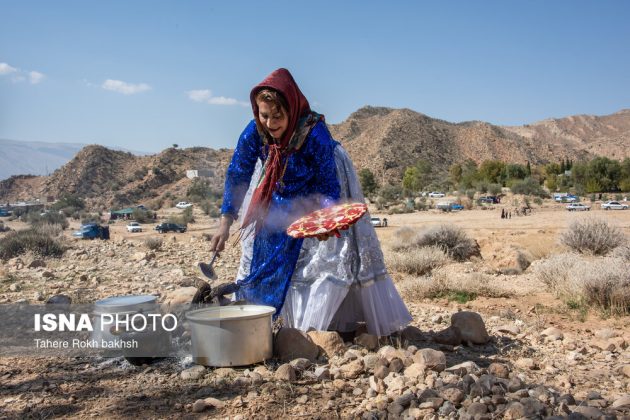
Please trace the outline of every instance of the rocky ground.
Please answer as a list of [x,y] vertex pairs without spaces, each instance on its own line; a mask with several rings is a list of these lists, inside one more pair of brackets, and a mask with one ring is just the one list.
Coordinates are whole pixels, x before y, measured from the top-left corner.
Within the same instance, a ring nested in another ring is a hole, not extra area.
[[[379,339],[364,333],[345,343],[336,332],[303,333],[283,328],[276,337],[276,357],[266,363],[242,368],[210,368],[194,365],[190,357],[162,360],[150,365],[134,366],[121,358],[72,358],[0,357],[0,418],[125,418],[277,418],[282,416],[312,418],[539,418],[554,416],[575,418],[630,417],[630,334],[627,317],[603,318],[595,313],[582,314],[567,309],[526,274],[496,276],[507,284],[527,281],[529,289],[513,298],[479,298],[463,304],[443,299],[406,302],[415,320],[400,336]],[[208,259],[206,232],[212,232],[213,220],[182,234],[161,235],[164,241],[159,250],[148,250],[143,240],[158,233],[125,234],[122,226],[113,225],[111,241],[69,241],[72,247],[60,261],[27,255],[0,263],[0,303],[43,302],[53,295],[63,293],[84,304],[113,295],[156,293],[162,302],[186,298],[197,278],[196,262]],[[238,249],[232,247],[219,258],[216,269],[221,279],[231,279],[237,267]],[[378,232],[386,242],[393,229]],[[393,216],[389,222],[395,226],[401,222]]]

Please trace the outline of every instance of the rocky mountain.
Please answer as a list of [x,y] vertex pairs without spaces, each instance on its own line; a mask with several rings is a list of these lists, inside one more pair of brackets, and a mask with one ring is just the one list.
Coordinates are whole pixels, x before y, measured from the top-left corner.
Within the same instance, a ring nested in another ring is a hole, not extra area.
[[[538,164],[568,158],[573,160],[588,159],[596,155],[601,155],[616,159],[630,158],[630,110],[624,110],[608,116],[575,116],[559,119],[551,119],[520,127],[502,127],[479,121],[455,123],[433,118],[411,110],[367,106],[351,114],[345,122],[329,126],[333,137],[340,141],[349,152],[357,169],[368,168],[376,175],[379,182],[399,183],[405,168],[423,160],[430,161],[435,171],[446,171],[451,164],[469,159],[479,163],[490,158],[509,162]],[[86,198],[93,207],[105,209],[115,206],[125,206],[149,200],[183,199],[192,181],[186,177],[186,170],[198,169],[207,171],[212,187],[221,190],[232,150],[227,149],[215,150],[201,147],[185,149],[169,148],[156,155],[137,156],[127,152],[111,150],[101,146],[92,145],[84,148],[70,161],[50,175],[45,177],[15,176],[0,182],[0,202],[40,198],[57,198],[66,193],[74,193]]]
[[369,168],[382,181],[388,179],[400,179],[405,168],[422,159],[430,162],[436,170],[445,170],[450,164],[471,159],[478,163],[490,159],[497,159],[509,162],[538,164],[567,157],[576,160],[602,155],[617,159],[622,159],[630,156],[630,110],[625,110],[609,116],[576,116],[560,119],[548,120],[521,127],[502,127],[479,121],[454,123],[432,118],[420,113],[407,109],[378,108],[369,106],[360,109],[349,116],[346,121],[330,127],[333,136],[341,142],[348,151],[358,168]]
[[184,149],[169,148],[156,155],[137,156],[128,152],[116,151],[97,145],[91,145],[85,147],[69,162],[48,177],[14,176],[0,182],[0,202],[24,200],[36,198],[43,200],[55,199],[67,194],[76,194],[86,199],[90,207],[104,210],[114,207],[120,207],[163,198],[183,199],[192,180],[186,177],[186,170],[204,170],[212,187],[218,190],[222,188],[225,171],[233,151],[226,149],[215,150],[203,147]]
[[557,119],[548,119],[529,125],[503,128],[508,131],[541,144],[548,144],[556,150],[566,150],[575,155],[597,155],[606,156],[613,159],[623,159],[630,156],[630,109],[625,109],[613,114],[604,116],[580,115]]

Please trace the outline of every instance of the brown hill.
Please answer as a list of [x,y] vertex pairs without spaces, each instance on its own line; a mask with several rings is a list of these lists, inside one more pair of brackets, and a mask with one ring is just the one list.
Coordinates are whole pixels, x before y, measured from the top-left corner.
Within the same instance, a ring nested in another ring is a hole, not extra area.
[[601,155],[619,159],[630,156],[630,110],[604,117],[580,116],[546,121],[529,126],[519,127],[502,127],[479,121],[454,123],[432,118],[408,109],[377,108],[368,106],[358,110],[342,123],[330,127],[333,136],[341,142],[352,157],[357,168],[369,168],[381,180],[399,180],[407,167],[421,160],[429,161],[437,171],[445,171],[450,164],[470,159],[478,163],[495,158],[508,162],[536,164],[568,158],[576,160]]
[[554,150],[558,151],[567,150],[575,156],[582,155],[598,155],[621,160],[630,156],[630,109],[625,109],[613,114],[604,116],[580,115],[557,119],[548,119],[529,125],[514,127],[504,127],[504,129],[537,143],[548,144]]
[[[601,155],[617,159],[630,158],[630,109],[607,116],[575,116],[559,119],[552,119],[521,127],[502,127],[479,121],[454,123],[432,118],[408,109],[395,109],[369,106],[357,110],[342,123],[329,126],[333,137],[340,141],[352,157],[357,169],[368,168],[376,175],[379,182],[399,183],[405,168],[423,160],[430,162],[436,172],[446,171],[450,164],[471,159],[478,163],[489,159],[536,164],[568,158],[575,160]],[[0,182],[0,202],[34,199],[57,198],[68,192],[85,197],[92,208],[105,209],[130,205],[166,197],[174,200],[183,199],[192,181],[185,176],[188,169],[206,169],[212,175],[207,178],[218,192],[222,189],[225,171],[233,150],[225,149],[215,150],[201,147],[184,149],[169,148],[154,156],[135,156],[129,153],[111,150],[101,146],[92,145],[84,148],[68,163],[48,177],[15,176]]]
[[185,149],[169,148],[156,155],[144,156],[136,156],[130,153],[111,150],[102,146],[90,145],[81,150],[72,160],[48,177],[12,177],[0,183],[0,202],[9,201],[58,198],[66,194],[76,194],[86,199],[90,208],[105,209],[136,204],[159,197],[170,197],[183,200],[192,180],[186,177],[186,170],[204,170],[211,175],[206,178],[214,189],[220,190],[223,186],[225,170],[232,154],[232,150],[226,149],[215,150],[201,147]]

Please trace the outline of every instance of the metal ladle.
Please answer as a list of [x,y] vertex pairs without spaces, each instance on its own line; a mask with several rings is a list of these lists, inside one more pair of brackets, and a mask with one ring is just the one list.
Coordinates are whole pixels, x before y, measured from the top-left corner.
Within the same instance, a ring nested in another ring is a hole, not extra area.
[[215,280],[219,277],[216,274],[215,270],[213,268],[213,264],[215,260],[218,255],[218,251],[215,251],[209,263],[199,262],[198,265],[200,272],[206,277],[211,280]]

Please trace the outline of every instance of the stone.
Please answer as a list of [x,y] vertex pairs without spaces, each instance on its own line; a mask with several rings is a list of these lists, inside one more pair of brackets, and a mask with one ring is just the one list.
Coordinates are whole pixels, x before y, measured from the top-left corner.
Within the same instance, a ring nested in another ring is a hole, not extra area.
[[418,363],[414,363],[409,366],[403,371],[403,375],[406,377],[416,381],[423,381],[424,379],[425,365]]
[[504,325],[497,328],[497,331],[502,333],[506,333],[515,336],[519,334],[521,332],[519,327],[515,325],[509,324],[508,325]]
[[275,379],[280,381],[295,382],[296,378],[296,373],[294,368],[290,364],[286,363],[280,366],[279,366],[274,375]]
[[509,381],[507,387],[508,385],[508,391],[511,392],[515,392],[520,390],[524,387],[524,383],[523,382],[520,378],[516,377],[512,377]]
[[630,365],[623,365],[620,369],[620,373],[621,373],[627,377],[629,377],[630,379]]
[[415,342],[422,341],[423,339],[423,335],[420,329],[414,326],[407,326],[401,333],[402,337],[406,340],[411,342]]
[[480,402],[473,402],[468,406],[467,410],[467,414],[473,416],[481,415],[486,414],[488,410],[486,405]]
[[164,303],[168,305],[181,305],[190,304],[194,296],[198,289],[195,287],[183,287],[169,292],[165,297]]
[[305,370],[312,366],[312,362],[309,359],[305,358],[299,358],[292,360],[290,363],[291,365],[295,370],[300,372]]
[[573,413],[578,413],[582,415],[588,419],[598,419],[603,416],[603,412],[597,408],[588,406],[578,406],[573,409]]
[[388,367],[390,372],[394,372],[398,373],[404,368],[404,364],[402,360],[399,358],[395,358],[390,361],[390,362]]
[[451,324],[460,330],[463,342],[469,342],[475,344],[486,344],[490,339],[481,315],[475,312],[462,311],[453,314],[451,317]]
[[424,368],[440,372],[444,370],[446,366],[446,357],[443,352],[431,349],[420,349],[413,356],[414,362],[421,364]]
[[549,327],[540,333],[541,337],[546,337],[549,341],[562,340],[564,337],[562,331],[557,328],[553,327]]
[[488,368],[488,373],[502,379],[508,379],[509,377],[509,369],[505,364],[499,363],[491,363],[489,367]]
[[213,371],[214,375],[219,378],[230,378],[236,376],[237,372],[232,368],[228,368],[224,367],[222,368],[218,368]]
[[206,404],[208,406],[212,406],[216,408],[223,408],[226,404],[226,403],[218,399],[212,397],[208,397],[203,400]]
[[381,393],[385,392],[386,387],[382,379],[377,378],[373,376],[370,376],[368,382],[370,389],[371,389],[377,393]]
[[197,399],[192,405],[192,410],[194,413],[198,413],[202,412],[208,407],[204,400],[200,399]]
[[364,347],[370,351],[373,351],[377,349],[379,344],[379,340],[377,336],[365,333],[358,335],[354,340],[354,343],[363,347]]
[[336,331],[311,331],[307,333],[313,343],[317,346],[322,349],[325,355],[330,358],[336,355],[344,355],[346,348],[342,338]]
[[536,364],[533,359],[529,358],[518,358],[514,364],[519,368],[523,369],[527,369],[531,370],[535,369],[536,365]]
[[283,361],[289,361],[300,358],[304,358],[314,362],[317,358],[319,353],[318,345],[310,338],[310,336],[299,330],[294,328],[281,328],[277,333],[274,340],[274,351],[278,358]]
[[611,408],[619,410],[620,409],[626,409],[630,408],[630,395],[625,395],[617,399],[612,403]]
[[512,420],[521,419],[525,417],[526,410],[524,406],[519,402],[511,402],[505,410],[504,415],[503,413],[503,418],[507,420]]
[[328,368],[324,367],[319,367],[315,369],[314,373],[315,377],[318,381],[329,380],[330,378],[330,371]]
[[364,365],[366,369],[374,369],[381,358],[378,354],[370,353],[366,355],[363,358]]
[[355,379],[364,372],[364,367],[362,359],[357,359],[341,366],[340,370],[344,379]]
[[437,333],[433,336],[433,340],[437,343],[442,344],[456,346],[460,345],[462,342],[462,337],[461,332],[457,326],[451,326]]
[[464,375],[478,372],[480,370],[478,366],[475,362],[471,361],[467,361],[462,363],[449,367],[444,370],[458,376],[462,376]]
[[441,394],[444,399],[450,401],[454,406],[458,406],[464,399],[465,395],[460,389],[452,387],[453,388],[447,388],[442,390]]
[[46,267],[46,263],[41,259],[34,259],[28,264],[28,268],[33,268]]
[[204,376],[205,376],[206,372],[206,366],[196,365],[192,367],[184,370],[180,373],[180,377],[185,380],[195,380],[199,379]]
[[401,356],[398,350],[396,349],[392,346],[387,345],[380,348],[377,354],[381,356],[383,358],[388,362],[392,360],[393,358]]
[[381,366],[377,366],[374,370],[374,376],[379,379],[383,379],[388,376],[390,372],[388,367],[380,365]]

